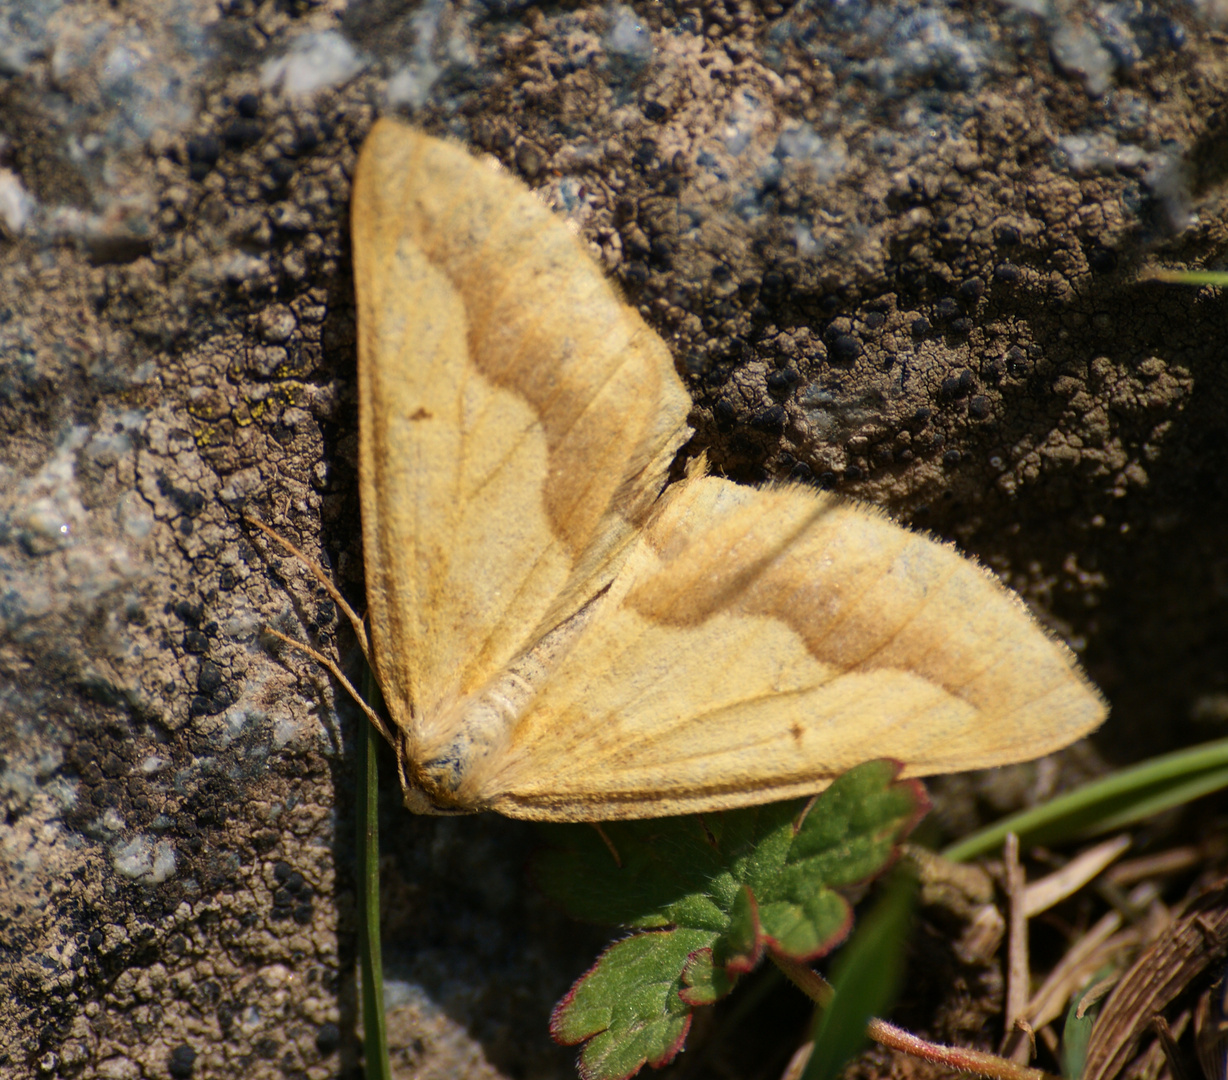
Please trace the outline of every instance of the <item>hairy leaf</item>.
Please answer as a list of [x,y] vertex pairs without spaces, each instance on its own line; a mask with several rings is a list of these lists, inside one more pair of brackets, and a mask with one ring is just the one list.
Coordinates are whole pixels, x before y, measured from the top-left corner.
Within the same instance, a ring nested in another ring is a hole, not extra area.
[[773,804],[700,816],[606,823],[599,830],[587,825],[549,827],[548,846],[535,861],[536,877],[546,892],[577,917],[643,931],[610,946],[556,1007],[550,1030],[559,1043],[583,1043],[579,1069],[586,1080],[621,1080],[646,1064],[665,1065],[682,1048],[693,1007],[718,1000],[769,951],[801,961],[823,956],[847,937],[852,917],[848,902],[835,890],[872,878],[891,863],[897,845],[928,807],[922,786],[914,781],[896,781],[897,764],[871,761],[844,774],[807,809],[806,801]]

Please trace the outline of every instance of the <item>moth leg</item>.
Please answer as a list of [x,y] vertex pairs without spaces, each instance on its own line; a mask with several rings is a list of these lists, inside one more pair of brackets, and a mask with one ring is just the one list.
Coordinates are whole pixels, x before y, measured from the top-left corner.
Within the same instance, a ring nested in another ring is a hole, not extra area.
[[349,620],[368,664],[372,665],[368,633],[363,619],[348,603],[320,566],[294,545],[255,517],[244,514],[243,519],[289,550],[300,562],[308,568]]
[[370,721],[392,747],[397,745],[378,713],[368,704],[348,679],[333,659],[304,643],[296,640],[266,625],[264,631],[294,649],[307,656],[322,666],[338,681],[364,713]]
[[622,865],[622,861],[618,851],[612,840],[602,827],[600,822],[593,821],[589,823],[597,832],[611,854],[617,867],[621,869]]

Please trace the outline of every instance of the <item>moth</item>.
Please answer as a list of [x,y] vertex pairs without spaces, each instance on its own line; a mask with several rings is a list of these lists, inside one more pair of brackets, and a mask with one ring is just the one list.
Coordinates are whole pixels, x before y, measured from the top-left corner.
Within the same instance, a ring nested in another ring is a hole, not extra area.
[[493,810],[512,817],[554,821],[610,820],[720,810],[815,793],[860,761],[897,758],[910,777],[1028,760],[1067,745],[1101,724],[1107,708],[1068,650],[1044,632],[1013,593],[952,547],[896,525],[878,510],[792,483],[753,489],[706,473],[701,459],[676,483],[665,482],[676,454],[689,437],[690,400],[664,342],[619,295],[573,233],[520,182],[457,145],[384,118],[373,126],[356,163],[351,212],[358,337],[359,471],[369,635],[351,611],[388,709],[406,806],[427,815]]

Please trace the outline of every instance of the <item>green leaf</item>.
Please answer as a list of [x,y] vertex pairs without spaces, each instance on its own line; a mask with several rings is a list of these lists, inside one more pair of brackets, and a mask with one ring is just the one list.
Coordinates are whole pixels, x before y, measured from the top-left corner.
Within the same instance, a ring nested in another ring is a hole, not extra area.
[[781,803],[701,816],[607,823],[602,826],[556,826],[543,829],[550,845],[535,859],[535,876],[544,890],[577,917],[643,931],[611,946],[556,1007],[550,1028],[557,1041],[567,1044],[585,1042],[580,1059],[581,1075],[592,1080],[622,1080],[646,1064],[665,1064],[681,1049],[694,1007],[718,1000],[769,951],[802,961],[826,954],[848,935],[852,910],[836,889],[872,878],[891,862],[898,844],[928,807],[922,786],[914,781],[896,781],[897,764],[872,761],[843,775],[806,810],[806,802]]
[[887,1012],[898,994],[903,974],[904,948],[917,889],[916,879],[909,873],[898,870],[885,893],[835,960],[832,972],[833,999],[821,1014],[815,1034],[814,1046],[802,1080],[835,1080],[847,1063],[866,1043],[865,1029],[870,1019]]
[[731,980],[754,969],[762,957],[765,941],[758,908],[754,894],[750,887],[744,885],[736,895],[730,911],[728,924],[723,934],[718,938],[719,956],[714,956],[714,960],[722,967]]
[[1097,999],[1080,1016],[1079,1011],[1084,1000],[1092,990],[1097,989],[1102,980],[1108,978],[1114,971],[1113,965],[1107,965],[1099,970],[1082,991],[1072,996],[1065,1018],[1059,1052],[1062,1074],[1068,1080],[1079,1080],[1083,1074],[1091,1032],[1100,1013],[1101,1000]]
[[568,1046],[589,1039],[581,1055],[581,1075],[586,1078],[621,1078],[633,1075],[645,1062],[660,1066],[670,1061],[681,1048],[691,1021],[691,1007],[681,999],[679,974],[692,954],[709,946],[715,935],[710,932],[678,929],[670,931],[639,934],[610,946],[556,1007],[551,1020],[550,1032],[557,1042]]

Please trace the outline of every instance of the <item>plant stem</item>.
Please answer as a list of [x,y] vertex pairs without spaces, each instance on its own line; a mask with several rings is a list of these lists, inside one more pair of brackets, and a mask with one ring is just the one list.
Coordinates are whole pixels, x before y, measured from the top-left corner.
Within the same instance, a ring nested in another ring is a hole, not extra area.
[[359,721],[358,750],[358,797],[356,809],[357,836],[358,944],[360,956],[365,1075],[370,1080],[390,1080],[384,1004],[380,932],[378,807],[378,732],[365,718]]
[[[871,1019],[865,1031],[869,1037],[883,1046],[929,1061],[946,1065],[958,1070],[977,1074],[996,1080],[1059,1080],[1043,1070],[1026,1067],[988,1053],[964,1048],[945,1046],[927,1041],[880,1019]],[[833,997],[833,988],[823,977],[804,964],[771,952],[771,959],[790,981],[821,1007],[828,1005]]]

